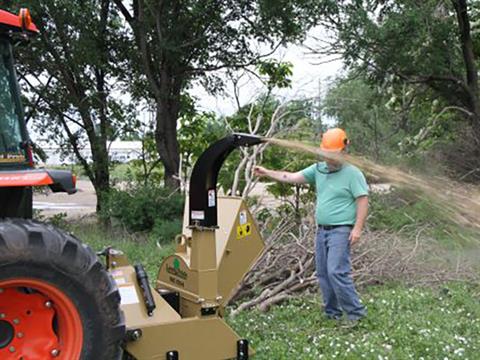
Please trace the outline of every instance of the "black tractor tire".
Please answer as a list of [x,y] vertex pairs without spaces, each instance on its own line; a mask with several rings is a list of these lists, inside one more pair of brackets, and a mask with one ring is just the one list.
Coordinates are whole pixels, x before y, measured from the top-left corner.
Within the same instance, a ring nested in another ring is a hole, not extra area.
[[20,219],[0,219],[0,282],[17,278],[28,278],[48,283],[58,289],[72,301],[82,321],[83,335],[83,341],[80,360],[117,360],[122,358],[122,344],[125,332],[124,316],[120,309],[120,296],[115,283],[93,251],[73,236],[51,226],[36,221]]

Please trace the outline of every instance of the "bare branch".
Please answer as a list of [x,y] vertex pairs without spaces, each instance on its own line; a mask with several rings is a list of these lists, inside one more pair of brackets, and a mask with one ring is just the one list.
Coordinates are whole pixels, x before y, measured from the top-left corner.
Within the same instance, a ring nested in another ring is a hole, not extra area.
[[131,24],[133,23],[135,19],[134,18],[130,13],[123,3],[122,0],[113,0],[113,1],[124,17],[126,21],[130,23]]

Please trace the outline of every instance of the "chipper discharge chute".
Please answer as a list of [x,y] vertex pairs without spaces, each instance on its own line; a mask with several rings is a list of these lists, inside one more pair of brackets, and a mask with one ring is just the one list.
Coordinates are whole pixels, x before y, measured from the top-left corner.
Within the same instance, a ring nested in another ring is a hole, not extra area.
[[178,238],[176,253],[163,261],[153,288],[141,264],[132,266],[121,251],[110,248],[104,249],[105,266],[90,248],[73,236],[51,226],[32,220],[32,186],[48,186],[54,191],[75,193],[75,179],[70,172],[34,169],[31,148],[26,128],[14,66],[12,52],[13,45],[38,32],[27,10],[22,9],[19,16],[0,10],[0,360],[31,360],[60,359],[64,360],[173,359],[189,360],[248,359],[252,354],[248,341],[239,337],[223,320],[224,309],[235,288],[263,250],[264,245],[251,214],[242,200],[234,197],[217,197],[216,186],[218,172],[227,155],[237,147],[255,145],[263,140],[248,135],[234,134],[216,142],[201,155],[191,175],[189,203],[186,207],[184,232]]

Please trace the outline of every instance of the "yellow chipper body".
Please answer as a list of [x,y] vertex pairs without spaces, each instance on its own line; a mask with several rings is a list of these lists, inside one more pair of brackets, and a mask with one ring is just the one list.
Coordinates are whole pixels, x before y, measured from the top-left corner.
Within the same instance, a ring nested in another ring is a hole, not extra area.
[[225,158],[235,147],[255,145],[261,142],[260,138],[239,134],[233,134],[213,144],[199,158],[192,172],[189,195],[185,208],[183,232],[177,238],[176,252],[164,260],[160,267],[156,281],[153,287],[141,265],[132,266],[121,252],[113,249],[107,249],[107,266],[120,291],[122,309],[126,317],[127,333],[124,350],[131,358],[141,360],[153,359],[210,360],[231,359],[246,360],[254,354],[247,341],[237,335],[224,320],[225,307],[239,283],[263,251],[264,243],[244,200],[236,197],[217,197],[216,185],[218,173]]

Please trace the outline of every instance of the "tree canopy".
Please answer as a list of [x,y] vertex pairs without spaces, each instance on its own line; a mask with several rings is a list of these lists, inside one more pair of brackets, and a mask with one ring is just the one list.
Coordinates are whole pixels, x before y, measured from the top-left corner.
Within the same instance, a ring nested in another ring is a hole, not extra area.
[[[478,61],[479,49],[477,24],[473,21],[478,14],[479,1],[454,0],[448,1],[429,0],[425,1],[400,0],[396,1],[338,1],[330,13],[323,18],[324,25],[330,30],[333,40],[329,43],[319,43],[315,51],[320,54],[340,54],[353,81],[349,86],[354,92],[364,86],[373,97],[360,96],[369,105],[359,113],[359,117],[367,115],[368,121],[357,119],[357,126],[363,121],[363,130],[371,133],[374,119],[377,132],[390,127],[402,148],[406,144],[418,146],[434,143],[434,138],[456,142],[456,147],[444,147],[444,152],[451,162],[462,164],[460,171],[464,173],[478,167],[480,136],[480,116],[478,78]],[[344,79],[329,97],[330,114],[335,113],[331,103],[333,99],[338,99],[339,92],[347,89]],[[467,153],[468,161],[452,161],[451,155],[456,152]],[[337,103],[338,112],[352,111],[361,104],[346,107]],[[397,138],[402,134],[408,137],[407,142]]]
[[206,0],[198,1],[184,0],[166,1],[142,0],[127,2],[120,0],[113,0],[131,29],[131,43],[135,50],[130,58],[130,71],[126,73],[133,88],[133,93],[155,103],[156,111],[155,137],[158,151],[165,169],[166,184],[174,187],[178,186],[179,148],[177,133],[177,122],[182,105],[182,96],[194,80],[201,82],[210,93],[219,93],[223,88],[223,83],[213,71],[221,69],[237,69],[258,63],[260,59],[271,53],[279,46],[288,42],[301,40],[308,29],[315,24],[319,16],[331,4],[327,2],[310,0],[293,1],[285,0],[278,1],[264,0]]
[[[39,35],[31,40],[27,46],[18,46],[16,50],[22,83],[26,91],[28,114],[34,118],[33,126],[37,133],[50,141],[55,141],[63,150],[64,154],[73,153],[94,186],[98,197],[97,208],[102,206],[102,194],[109,191],[109,170],[108,141],[113,139],[133,121],[133,107],[129,107],[117,94],[122,91],[118,79],[123,67],[121,59],[124,58],[124,35],[121,22],[109,0],[92,0],[77,2],[58,0],[39,1],[25,1],[9,4],[11,9],[28,6],[40,31]],[[92,159],[86,158],[81,150],[90,146]]]

